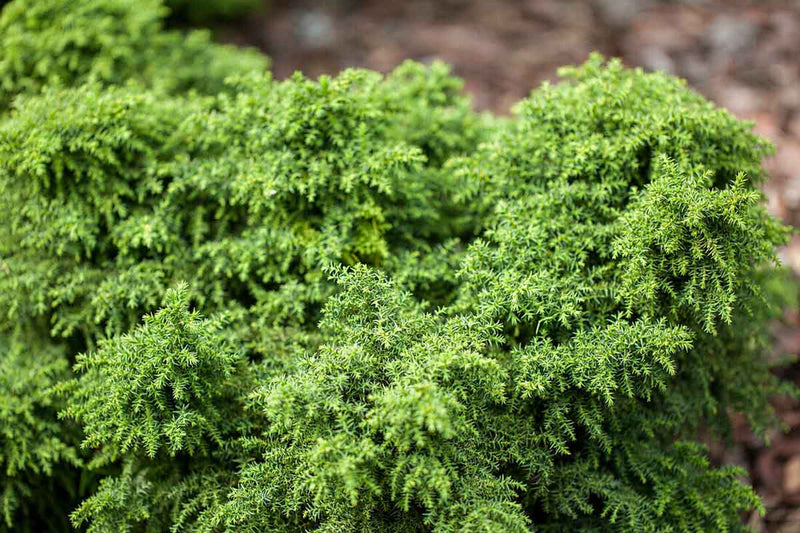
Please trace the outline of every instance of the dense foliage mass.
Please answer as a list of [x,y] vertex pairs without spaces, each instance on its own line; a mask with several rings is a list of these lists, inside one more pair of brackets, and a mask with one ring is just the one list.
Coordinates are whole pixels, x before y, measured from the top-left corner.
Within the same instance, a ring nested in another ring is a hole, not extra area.
[[767,367],[768,328],[787,291],[773,251],[789,233],[762,206],[760,162],[770,148],[741,123],[667,75],[630,70],[598,57],[563,71],[564,82],[535,90],[508,121],[476,114],[445,65],[406,63],[387,75],[351,69],[333,78],[273,80],[259,55],[213,44],[206,34],[163,30],[165,10],[157,0],[13,0],[0,15],[0,413],[1,528],[13,531],[62,531],[72,526],[92,531],[470,532],[545,531],[737,531],[742,512],[762,505],[737,468],[712,465],[697,439],[701,428],[724,437],[731,412],[743,413],[758,432],[773,424],[769,395],[796,392],[778,382]]
[[15,0],[4,7],[0,19],[0,111],[7,107],[14,96],[21,93],[38,93],[44,85],[72,86],[93,80],[107,85],[122,85],[133,82],[141,84],[160,92],[184,93],[190,90],[213,95],[224,89],[223,80],[228,76],[266,69],[268,62],[256,52],[240,50],[212,43],[208,32],[199,30],[184,34],[163,30],[163,20],[168,12],[160,0]]

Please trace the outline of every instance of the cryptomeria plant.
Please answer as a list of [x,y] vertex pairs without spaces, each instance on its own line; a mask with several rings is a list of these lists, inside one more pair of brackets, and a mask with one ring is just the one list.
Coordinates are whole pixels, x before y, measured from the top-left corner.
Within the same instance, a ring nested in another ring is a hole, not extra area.
[[760,160],[770,149],[743,124],[667,76],[626,69],[598,57],[564,72],[565,82],[535,90],[508,121],[475,114],[445,66],[406,63],[387,75],[351,69],[334,78],[274,80],[262,71],[265,59],[161,29],[161,4],[128,0],[13,1],[0,14],[0,72],[4,72],[0,127],[0,369],[0,476],[4,527],[10,530],[64,530],[67,520],[90,531],[733,531],[741,529],[741,513],[761,505],[736,468],[712,466],[696,436],[702,427],[724,437],[730,412],[744,413],[758,432],[773,423],[768,397],[786,391],[767,368],[768,328],[786,290],[773,251],[788,234],[762,207]]
[[4,7],[0,16],[0,111],[18,94],[37,92],[45,85],[70,86],[93,80],[107,84],[123,84],[132,79],[156,90],[174,93],[190,91],[213,94],[223,89],[223,80],[228,76],[267,69],[268,61],[258,53],[212,43],[208,32],[197,30],[185,35],[174,31],[163,31],[163,20],[169,11],[160,0],[15,0]]

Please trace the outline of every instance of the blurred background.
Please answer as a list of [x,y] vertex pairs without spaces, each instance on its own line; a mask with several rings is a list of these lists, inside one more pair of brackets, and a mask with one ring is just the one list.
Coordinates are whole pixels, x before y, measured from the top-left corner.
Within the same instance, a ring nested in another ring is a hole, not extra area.
[[[773,178],[765,188],[771,212],[790,224],[800,228],[800,0],[769,1],[707,0],[684,1],[644,0],[368,0],[289,1],[231,0],[230,18],[221,22],[217,13],[204,21],[202,11],[191,11],[191,0],[172,0],[178,21],[211,25],[222,41],[258,47],[271,57],[276,78],[285,78],[298,69],[313,77],[356,66],[387,72],[407,58],[426,62],[439,58],[451,64],[455,73],[463,78],[476,108],[507,115],[512,105],[545,80],[555,80],[558,66],[583,62],[591,51],[621,57],[627,65],[665,71],[686,79],[690,86],[741,118],[754,121],[756,132],[774,142],[777,153],[765,162]],[[789,431],[773,433],[771,446],[765,449],[740,422],[733,443],[710,443],[714,460],[744,465],[768,509],[765,518],[755,514],[745,518],[755,531],[800,532],[800,403],[776,399],[775,406]],[[776,353],[800,353],[800,319],[796,310],[787,312],[783,323],[775,325]],[[800,275],[800,238],[781,252],[782,259]],[[779,371],[784,378],[800,384],[800,363]],[[189,7],[181,13],[179,3]]]

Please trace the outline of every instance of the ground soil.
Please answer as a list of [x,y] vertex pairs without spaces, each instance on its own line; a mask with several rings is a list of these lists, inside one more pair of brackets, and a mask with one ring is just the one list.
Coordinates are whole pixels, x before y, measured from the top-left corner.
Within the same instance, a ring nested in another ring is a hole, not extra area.
[[[325,2],[273,0],[261,12],[216,28],[221,40],[259,47],[272,57],[274,74],[281,79],[298,69],[311,76],[335,73],[346,67],[359,66],[386,72],[407,58],[425,61],[439,58],[453,65],[455,73],[463,78],[476,107],[507,115],[512,105],[545,80],[555,80],[558,65],[581,63],[592,50],[620,57],[629,65],[662,70],[686,78],[691,86],[741,118],[754,121],[756,131],[776,144],[776,154],[765,163],[773,178],[765,188],[770,210],[788,223],[800,228],[800,0],[748,2],[724,0],[692,1],[626,0],[434,0],[333,0]],[[766,447],[739,422],[734,445],[711,445],[718,460],[745,465],[768,510],[765,517],[754,514],[745,518],[757,532],[800,532],[800,403],[775,399],[775,405],[788,431],[771,434],[772,446]],[[800,312],[787,310],[784,322],[775,325],[777,350],[797,355],[800,350]],[[783,260],[800,274],[800,237],[780,252]],[[800,363],[780,371],[783,378],[800,383]]]

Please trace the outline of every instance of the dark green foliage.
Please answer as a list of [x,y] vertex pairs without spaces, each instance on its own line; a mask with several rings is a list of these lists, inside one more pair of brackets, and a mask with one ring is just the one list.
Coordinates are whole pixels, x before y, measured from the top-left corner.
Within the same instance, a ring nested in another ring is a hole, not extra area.
[[[76,451],[71,445],[73,437],[57,420],[55,416],[62,403],[54,394],[54,386],[68,375],[68,362],[61,347],[37,341],[34,336],[17,331],[0,336],[0,503],[2,507],[2,523],[11,528],[16,522],[23,523],[22,517],[50,512],[46,501],[36,501],[45,491],[54,489],[48,478],[59,478],[64,465],[75,465],[79,463]],[[50,524],[63,523],[63,517],[50,517]]]
[[125,462],[119,475],[104,478],[96,492],[82,503],[71,515],[73,524],[92,533],[126,531],[140,531],[155,533],[172,530],[177,531],[198,531],[209,532],[218,531],[217,525],[219,521],[215,514],[231,488],[236,483],[235,472],[227,470],[232,466],[229,456],[220,455],[200,459],[193,457],[187,460],[151,461],[132,459]]
[[166,4],[171,10],[173,16],[184,18],[193,23],[212,23],[220,20],[236,18],[249,14],[257,12],[263,8],[265,4],[269,4],[268,0],[167,0]]
[[769,394],[796,391],[779,384],[767,368],[768,328],[787,289],[773,254],[787,233],[762,207],[760,160],[769,149],[742,124],[665,75],[630,70],[598,58],[564,72],[569,81],[532,92],[507,122],[475,114],[445,66],[407,63],[386,76],[357,69],[312,81],[299,74],[280,82],[260,72],[264,60],[209,43],[205,34],[182,35],[161,30],[161,3],[102,0],[28,2],[14,0],[0,18],[0,102],[0,230],[0,461],[5,527],[14,530],[63,530],[65,518],[90,531],[466,532],[475,531],[737,531],[741,512],[761,505],[736,468],[713,468],[696,439],[700,427],[725,436],[730,411],[744,413],[759,432],[772,424]]
[[[570,531],[635,531],[650,532],[673,531],[720,531],[743,530],[738,513],[753,508],[762,509],[758,498],[749,488],[742,485],[739,479],[747,472],[735,467],[711,468],[702,446],[691,441],[657,446],[645,441],[626,440],[618,453],[612,454],[610,468],[613,475],[597,468],[596,458],[580,459],[558,472],[544,490],[538,491],[544,512],[559,519],[541,527],[541,531],[564,531],[566,523]],[[604,502],[600,512],[591,504],[598,499]]]
[[135,80],[156,90],[175,93],[190,90],[213,94],[222,89],[224,77],[266,69],[267,61],[258,54],[211,43],[207,32],[198,30],[185,35],[175,32],[162,32],[162,20],[168,11],[156,0],[15,0],[4,7],[0,16],[0,110],[7,106],[15,95],[27,92],[37,92],[46,84],[71,85],[88,81],[97,81],[106,84],[122,84],[129,80]]

